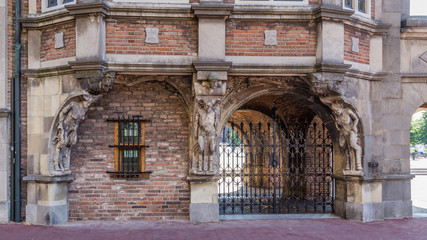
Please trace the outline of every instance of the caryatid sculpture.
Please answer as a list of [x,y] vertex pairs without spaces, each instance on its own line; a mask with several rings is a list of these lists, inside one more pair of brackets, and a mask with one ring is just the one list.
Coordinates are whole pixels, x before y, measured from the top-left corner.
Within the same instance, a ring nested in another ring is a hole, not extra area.
[[72,146],[76,144],[77,140],[77,131],[80,124],[85,118],[87,112],[90,105],[99,99],[102,96],[95,96],[88,94],[86,94],[75,98],[65,105],[62,108],[59,113],[57,122],[54,128],[54,136],[52,136],[52,152],[49,170],[49,176],[59,176],[71,174],[70,165],[70,154]]
[[194,147],[194,153],[191,172],[193,174],[212,175],[216,173],[217,169],[215,156],[214,155],[216,151],[217,145],[217,132],[219,117],[219,110],[217,107],[221,101],[218,99],[197,99],[198,106],[195,118],[195,136],[197,141]]
[[343,100],[335,99],[330,98],[332,97],[321,97],[321,101],[327,105],[332,109],[333,114],[335,118],[335,124],[340,134],[339,139],[340,146],[343,147],[347,144],[347,149],[350,156],[351,163],[346,165],[345,170],[352,172],[356,172],[361,174],[362,166],[362,149],[360,141],[359,130],[358,126],[359,122],[359,118],[355,112],[351,109],[345,106]]

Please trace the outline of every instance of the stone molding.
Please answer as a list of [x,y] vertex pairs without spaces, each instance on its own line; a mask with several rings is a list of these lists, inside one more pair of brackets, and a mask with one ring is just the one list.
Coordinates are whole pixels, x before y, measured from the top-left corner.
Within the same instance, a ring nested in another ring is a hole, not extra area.
[[213,182],[217,182],[220,178],[219,176],[205,176],[195,175],[191,175],[186,177],[189,182],[198,183]]
[[53,12],[40,14],[31,17],[19,19],[22,24],[22,27],[26,29],[39,30],[47,26],[63,24],[74,21],[75,17],[70,15],[68,11],[65,9],[60,9],[62,10],[57,10]]
[[23,71],[23,73],[26,77],[33,78],[38,78],[55,76],[62,75],[71,74],[75,72],[69,65],[63,65],[59,66],[46,68],[34,69],[28,69]]
[[110,10],[110,7],[105,1],[100,0],[90,3],[81,3],[69,5],[65,5],[65,7],[69,12],[70,15],[78,15],[97,14],[108,15],[108,11]]
[[233,20],[248,20],[246,21],[261,20],[266,21],[282,20],[287,19],[285,20],[306,21],[312,21],[313,17],[313,6],[300,6],[296,7],[282,6],[243,5],[235,5],[233,10],[229,18]]
[[231,68],[232,64],[232,62],[228,61],[197,61],[193,62],[193,65],[197,72],[198,71],[227,71]]
[[230,4],[225,4],[221,2],[204,2],[197,5],[192,5],[192,11],[193,9],[195,15],[199,18],[224,18],[229,17],[234,8],[234,5]]
[[23,177],[23,181],[27,182],[46,183],[57,183],[68,182],[72,182],[74,179],[72,175],[61,176],[49,177],[51,176],[33,175],[30,175]]
[[327,6],[323,5],[319,7],[318,7],[313,10],[314,19],[317,21],[327,20],[330,21],[340,21],[349,20],[352,15],[353,15],[355,11],[354,10],[344,9],[342,7],[333,5]]

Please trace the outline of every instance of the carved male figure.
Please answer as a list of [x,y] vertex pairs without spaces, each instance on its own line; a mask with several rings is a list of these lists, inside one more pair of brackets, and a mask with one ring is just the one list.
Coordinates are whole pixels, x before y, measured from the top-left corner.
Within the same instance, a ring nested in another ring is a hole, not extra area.
[[337,127],[340,131],[340,145],[343,146],[346,138],[347,139],[351,149],[348,150],[353,151],[356,161],[356,169],[361,171],[362,167],[361,163],[362,153],[362,149],[358,140],[358,130],[357,126],[359,121],[359,119],[355,113],[350,109],[344,108],[343,104],[336,102],[332,102],[331,108],[334,112],[336,116],[336,123]]
[[53,146],[54,144],[53,165],[53,170],[59,173],[51,173],[51,175],[62,175],[69,174],[70,158],[70,154],[71,148],[77,141],[77,132],[80,122],[84,119],[90,105],[98,99],[89,95],[83,95],[83,99],[80,101],[72,101],[67,105],[63,107],[59,114],[58,121],[56,128],[56,134],[52,141]]
[[[215,143],[216,139],[216,133],[218,117],[217,114],[216,107],[221,101],[217,99],[209,100],[205,100],[201,99],[197,101],[202,108],[198,110],[195,121],[197,124],[197,128],[196,132],[198,148],[198,171],[200,172],[213,170],[213,157],[216,145]],[[195,167],[193,166],[193,172]]]

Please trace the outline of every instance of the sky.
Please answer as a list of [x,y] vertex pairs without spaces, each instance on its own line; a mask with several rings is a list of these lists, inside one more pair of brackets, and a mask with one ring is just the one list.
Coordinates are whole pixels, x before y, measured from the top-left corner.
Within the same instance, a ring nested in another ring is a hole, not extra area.
[[411,0],[410,7],[410,15],[423,15],[427,16],[427,0]]

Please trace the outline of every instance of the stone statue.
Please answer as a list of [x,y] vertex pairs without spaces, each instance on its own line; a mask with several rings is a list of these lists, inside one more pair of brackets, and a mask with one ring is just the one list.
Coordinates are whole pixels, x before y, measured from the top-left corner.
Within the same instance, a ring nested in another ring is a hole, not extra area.
[[[340,146],[344,146],[346,141],[348,141],[349,153],[355,160],[356,166],[355,170],[359,171],[362,170],[362,148],[359,142],[358,129],[359,117],[350,109],[344,107],[342,103],[335,101],[331,102],[331,108],[334,113],[336,120],[336,126],[340,132],[340,136],[339,143],[340,141]],[[349,170],[349,166],[347,166],[347,170]]]
[[198,99],[197,102],[199,106],[195,118],[195,136],[197,139],[197,143],[195,144],[193,162],[191,172],[193,174],[215,174],[215,171],[217,171],[216,161],[214,157],[217,145],[216,143],[217,139],[217,132],[219,117],[219,112],[217,108],[218,104],[220,103],[220,99]]
[[59,113],[57,122],[54,131],[56,128],[55,134],[52,139],[53,151],[51,162],[49,169],[49,174],[52,176],[58,176],[71,174],[70,167],[70,152],[72,147],[77,141],[77,131],[80,123],[84,120],[89,107],[93,103],[98,100],[101,96],[93,96],[89,94],[86,94],[74,99],[64,106]]

